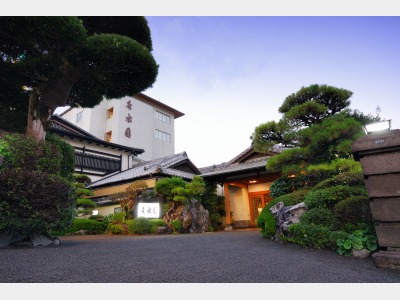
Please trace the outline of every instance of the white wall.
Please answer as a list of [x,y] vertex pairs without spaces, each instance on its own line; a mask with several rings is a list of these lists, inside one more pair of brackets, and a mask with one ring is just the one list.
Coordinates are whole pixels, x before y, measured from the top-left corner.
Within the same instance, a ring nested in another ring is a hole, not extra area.
[[236,221],[245,220],[250,220],[249,202],[247,193],[247,189],[246,189],[239,187],[233,186],[229,186],[229,195],[231,210],[233,213],[233,217]]
[[248,192],[258,192],[265,191],[269,190],[272,183],[273,182],[269,182],[267,183],[253,184],[249,184],[248,187]]

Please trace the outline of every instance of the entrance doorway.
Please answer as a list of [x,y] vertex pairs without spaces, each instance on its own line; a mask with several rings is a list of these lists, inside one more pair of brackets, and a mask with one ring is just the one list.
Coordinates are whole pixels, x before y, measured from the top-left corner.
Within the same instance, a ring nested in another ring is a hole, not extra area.
[[264,192],[249,193],[249,198],[250,218],[251,218],[250,222],[250,226],[252,227],[256,227],[256,221],[262,210],[272,199],[269,191],[262,191]]

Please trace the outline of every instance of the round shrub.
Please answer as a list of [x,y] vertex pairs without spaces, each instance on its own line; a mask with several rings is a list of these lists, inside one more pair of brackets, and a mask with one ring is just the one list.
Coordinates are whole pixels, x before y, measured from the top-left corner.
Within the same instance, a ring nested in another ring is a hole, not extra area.
[[330,231],[326,227],[322,226],[297,223],[298,224],[293,224],[288,227],[288,232],[290,233],[290,237],[284,237],[283,240],[284,240],[298,244],[305,248],[314,248],[318,249],[330,247],[331,246],[330,237],[329,239]]
[[128,223],[128,232],[132,234],[148,234],[151,232],[152,224],[149,219],[148,219],[144,217],[138,217],[134,219],[133,219],[131,223]]
[[314,190],[321,189],[323,189],[340,185],[344,186],[357,187],[355,186],[361,187],[365,186],[364,179],[362,172],[354,172],[350,171],[348,172],[344,172],[340,174],[325,180],[314,186]]
[[336,217],[331,210],[324,208],[312,208],[314,209],[307,210],[300,218],[301,225],[302,224],[311,225],[315,225],[324,226],[331,230],[335,230],[335,229],[339,228],[340,224],[338,219]]
[[114,223],[118,222],[122,222],[124,218],[124,213],[122,212],[116,212],[118,213],[114,213],[112,216],[112,220]]
[[108,226],[107,231],[113,234],[122,234],[124,230],[123,229],[122,224],[120,223],[115,224],[109,223]]
[[64,230],[71,226],[74,214],[75,198],[70,184],[62,177],[41,172],[35,171],[19,170],[11,170],[0,172],[0,231],[5,230],[13,234],[28,234],[36,232],[47,232],[51,230],[58,231]]
[[74,219],[72,227],[68,229],[68,232],[73,233],[74,233],[80,230],[87,230],[92,232],[93,233],[99,233],[104,231],[104,229],[101,223],[95,220],[89,219],[79,218],[75,218],[77,219]]
[[22,169],[32,171],[38,171],[53,174],[60,174],[61,170],[62,162],[63,157],[60,148],[55,144],[44,141],[38,141],[31,137],[20,134],[11,134],[9,135],[5,135],[1,137],[1,155],[4,156],[4,161],[1,168],[6,170],[15,169]]
[[149,220],[151,224],[150,234],[151,233],[155,233],[157,232],[157,228],[160,227],[166,227],[167,225],[164,220],[160,219],[149,219]]
[[366,191],[365,187],[353,187],[349,186],[339,185],[340,186],[335,186],[322,189],[313,189],[312,191],[308,192],[304,199],[304,203],[308,209],[317,208],[324,208],[333,209],[334,205],[343,200],[351,196],[362,195],[367,195],[367,191]]
[[341,201],[334,206],[334,212],[338,218],[342,223],[349,223],[355,225],[359,223],[372,223],[373,221],[368,197],[364,195],[365,196],[353,196]]

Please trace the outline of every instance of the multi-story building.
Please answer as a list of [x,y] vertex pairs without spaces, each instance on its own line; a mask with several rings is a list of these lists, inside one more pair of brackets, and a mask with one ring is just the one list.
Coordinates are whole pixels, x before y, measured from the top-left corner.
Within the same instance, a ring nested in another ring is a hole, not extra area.
[[146,95],[140,93],[134,96],[118,99],[104,100],[98,105],[93,108],[70,108],[59,115],[70,122],[102,140],[129,147],[144,149],[144,152],[137,157],[146,161],[174,154],[175,148],[174,120],[185,114],[169,106]]

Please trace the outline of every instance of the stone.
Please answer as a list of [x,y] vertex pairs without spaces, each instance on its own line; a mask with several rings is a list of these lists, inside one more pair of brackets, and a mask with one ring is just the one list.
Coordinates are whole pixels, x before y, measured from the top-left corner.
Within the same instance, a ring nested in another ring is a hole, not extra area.
[[284,206],[284,204],[282,201],[277,203],[277,204],[270,208],[270,211],[274,216],[276,220],[276,232],[274,238],[272,239],[277,240],[280,234],[283,234],[284,236],[288,236],[288,229],[289,225],[299,223],[300,221],[300,217],[305,213],[306,209],[304,202],[299,203],[295,205],[288,206]]
[[352,256],[358,258],[365,258],[369,256],[370,254],[369,250],[367,249],[355,250],[357,249],[352,249]]

